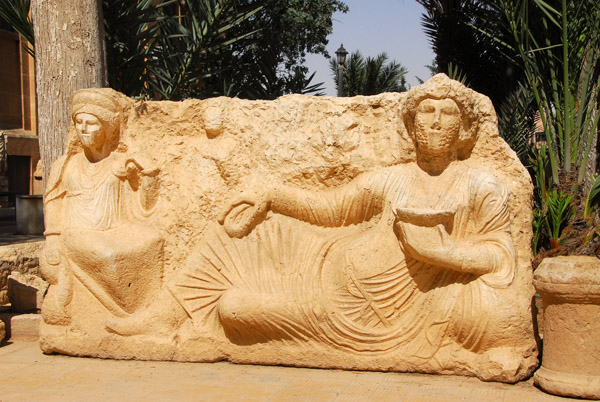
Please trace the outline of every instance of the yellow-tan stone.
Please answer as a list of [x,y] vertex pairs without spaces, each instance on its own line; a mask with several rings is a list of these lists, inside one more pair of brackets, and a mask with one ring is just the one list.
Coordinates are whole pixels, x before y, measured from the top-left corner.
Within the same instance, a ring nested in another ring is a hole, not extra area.
[[529,376],[538,362],[530,306],[533,293],[530,259],[532,185],[528,173],[498,134],[496,114],[489,99],[439,74],[426,83],[405,93],[349,98],[286,96],[271,102],[221,98],[178,102],[136,102],[108,89],[82,90],[74,96],[68,152],[54,164],[45,197],[46,248],[39,264],[51,286],[42,307],[41,344],[43,351],[121,359],[236,362],[363,370],[408,371],[476,376],[484,380],[514,382]]

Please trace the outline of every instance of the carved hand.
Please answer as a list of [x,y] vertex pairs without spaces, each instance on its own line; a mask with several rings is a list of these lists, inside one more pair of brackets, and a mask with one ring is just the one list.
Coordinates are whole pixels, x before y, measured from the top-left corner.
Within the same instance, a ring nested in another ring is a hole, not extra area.
[[438,224],[434,226],[421,226],[405,222],[399,221],[395,224],[396,233],[405,254],[417,260],[430,264],[451,269],[457,271],[481,275],[494,271],[493,257],[484,244],[457,243],[448,233],[443,224]]
[[255,226],[262,222],[265,218],[270,206],[270,198],[269,193],[259,197],[252,193],[243,193],[239,197],[229,204],[218,216],[218,221],[224,228],[227,233],[230,237],[240,238],[245,236],[251,232]]
[[115,175],[124,178],[126,178],[131,181],[138,179],[138,176],[155,176],[160,170],[151,159],[142,154],[135,154],[117,159],[114,169]]
[[441,223],[434,226],[421,226],[401,221],[396,224],[397,233],[400,241],[405,253],[418,260],[430,263],[436,264],[447,258],[451,259],[456,249],[455,243]]
[[158,173],[159,169],[151,159],[146,156],[142,154],[136,154],[132,156],[127,158],[126,162],[126,170],[129,178],[129,174],[134,174],[138,172],[143,176],[152,176]]

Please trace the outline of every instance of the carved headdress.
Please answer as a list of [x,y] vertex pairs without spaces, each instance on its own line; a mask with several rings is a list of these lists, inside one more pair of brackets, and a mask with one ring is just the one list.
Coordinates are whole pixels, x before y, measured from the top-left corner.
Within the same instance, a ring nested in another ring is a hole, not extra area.
[[111,132],[118,128],[119,120],[124,108],[123,99],[123,95],[109,88],[92,88],[77,91],[73,97],[71,112],[71,116],[74,120],[77,114],[82,113],[86,113],[94,115],[106,125],[106,131]]
[[420,102],[426,99],[452,99],[457,105],[460,111],[461,117],[461,125],[459,138],[456,145],[459,151],[459,159],[465,159],[470,153],[477,140],[478,130],[478,119],[477,100],[476,93],[459,82],[451,79],[446,74],[437,74],[425,83],[414,87],[409,90],[401,105],[402,115],[404,124],[409,135],[414,139],[414,121],[416,112]]

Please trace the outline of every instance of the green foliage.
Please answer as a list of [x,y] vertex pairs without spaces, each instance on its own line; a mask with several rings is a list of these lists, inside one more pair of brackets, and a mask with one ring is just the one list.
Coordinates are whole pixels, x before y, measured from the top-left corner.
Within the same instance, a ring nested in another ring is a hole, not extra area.
[[466,73],[462,71],[460,67],[451,62],[449,62],[447,68],[448,66],[448,77],[454,80],[461,82],[464,86],[469,86],[468,81],[468,80]]
[[109,80],[112,87],[129,95],[147,98],[170,99],[199,98],[212,95],[211,88],[206,89],[206,82],[228,68],[214,55],[230,52],[232,45],[249,37],[253,32],[236,35],[231,34],[234,27],[258,12],[260,8],[240,8],[231,0],[187,0],[179,2],[169,1],[158,3],[148,0],[136,2],[129,0],[104,0],[106,28],[107,52]]
[[[490,97],[497,110],[519,82],[522,73],[518,64],[514,60],[514,53],[497,43],[510,35],[502,29],[504,16],[498,8],[495,0],[416,0],[425,8],[420,21],[429,39],[436,57],[434,63],[437,71],[458,78],[468,77],[469,87]],[[473,26],[480,28],[473,30]],[[456,75],[460,71],[460,76]]]
[[[280,74],[277,60],[278,56],[271,50],[265,50],[258,59],[243,72],[237,72],[235,68],[230,72],[227,73],[227,79],[229,83],[229,92],[225,95],[232,96],[237,96],[249,99],[274,99],[285,94],[292,93],[322,95],[324,90],[322,83],[312,84],[315,73],[308,75],[308,69],[304,66],[294,66],[284,74]],[[239,76],[245,74],[242,81]],[[230,75],[238,73],[237,77]]]
[[[303,64],[307,53],[326,53],[327,36],[332,32],[332,14],[337,11],[347,12],[347,5],[338,0],[103,0],[109,82],[112,87],[130,96],[154,99],[202,98],[223,95],[257,99],[272,99],[287,93],[319,93],[322,89],[321,84],[312,84],[313,76]],[[0,0],[1,10],[8,10],[7,21],[33,45],[33,27],[28,17],[29,0]]]
[[232,32],[238,34],[256,30],[251,43],[241,43],[233,47],[232,52],[228,55],[223,55],[224,64],[234,66],[230,73],[232,77],[236,94],[241,97],[253,99],[272,99],[287,93],[317,93],[323,89],[320,84],[311,84],[314,74],[310,74],[304,65],[306,53],[320,53],[328,56],[325,47],[328,42],[327,37],[333,30],[332,16],[334,12],[345,12],[349,9],[341,0],[237,0],[240,6],[262,5],[263,7],[251,18],[242,22]]
[[536,256],[539,250],[539,245],[542,234],[543,225],[546,219],[546,213],[541,209],[536,206],[533,211],[533,220],[532,224],[533,228],[532,251],[534,256]]
[[584,214],[586,218],[590,217],[592,213],[593,206],[598,204],[600,201],[600,175],[596,175],[592,182],[590,190],[587,195],[586,200]]
[[498,126],[500,135],[516,153],[520,160],[525,166],[529,166],[534,158],[532,144],[532,136],[535,130],[535,115],[532,107],[534,100],[532,91],[527,87],[521,84],[512,92],[508,95],[497,111],[498,115]]
[[577,171],[576,188],[583,183],[589,154],[592,150],[594,136],[597,130],[599,115],[596,110],[599,93],[600,65],[599,61],[600,43],[600,3],[593,0],[583,0],[576,2],[559,1],[545,2],[541,0],[499,0],[499,5],[506,17],[506,25],[512,34],[512,42],[507,45],[518,53],[528,86],[532,89],[544,127],[548,144],[549,162],[554,185],[559,185],[566,180],[559,175],[568,177],[572,171]]
[[30,55],[34,55],[33,45],[34,47],[34,35],[32,21],[29,15],[30,5],[30,0],[0,0],[0,19],[4,20],[30,44],[26,49]]
[[553,248],[557,248],[560,237],[564,228],[573,217],[575,213],[575,209],[572,203],[574,199],[573,195],[563,191],[552,190],[546,193],[545,207],[547,207],[547,211],[544,222]]
[[[373,95],[385,92],[401,92],[407,90],[405,76],[408,70],[395,60],[389,61],[386,53],[382,53],[375,57],[368,57],[365,59],[359,51],[351,52],[344,65],[343,86],[344,96],[369,95]],[[338,85],[338,77],[339,65],[336,60],[331,60],[330,65],[337,89]]]

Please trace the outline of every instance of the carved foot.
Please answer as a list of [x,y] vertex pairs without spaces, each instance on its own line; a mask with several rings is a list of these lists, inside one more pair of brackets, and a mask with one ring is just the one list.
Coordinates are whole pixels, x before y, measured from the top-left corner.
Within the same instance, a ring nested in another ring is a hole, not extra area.
[[71,322],[70,304],[59,303],[59,298],[56,289],[51,286],[44,299],[41,312],[44,322],[51,325],[68,326]]
[[[489,350],[480,355],[482,369],[480,369],[478,377],[485,381],[499,381],[512,383],[531,375],[535,365],[530,365],[531,369],[527,370],[527,365],[523,365],[524,360],[522,351],[507,347],[497,347]],[[531,358],[535,360],[535,355]]]
[[127,317],[114,317],[108,318],[105,322],[105,326],[108,332],[114,333],[123,336],[146,335],[156,335],[167,336],[171,335],[176,331],[187,316],[184,310],[174,299],[164,300],[164,298],[160,298],[144,309],[134,313]]

